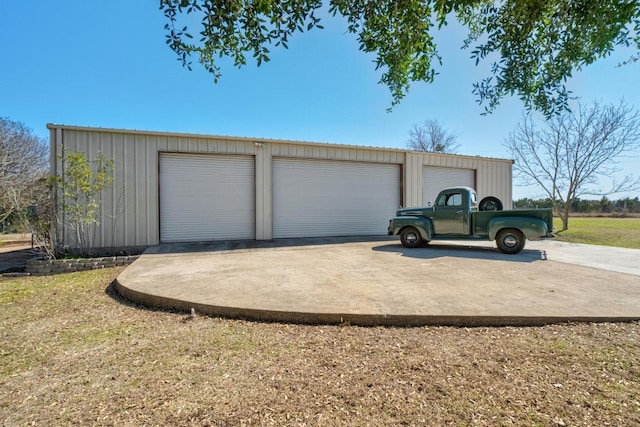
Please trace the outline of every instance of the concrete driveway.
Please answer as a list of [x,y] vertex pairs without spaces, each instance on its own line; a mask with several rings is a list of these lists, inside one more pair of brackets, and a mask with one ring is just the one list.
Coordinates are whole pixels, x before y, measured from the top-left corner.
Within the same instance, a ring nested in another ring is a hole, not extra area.
[[626,321],[640,319],[640,250],[636,250],[569,244],[552,241],[527,242],[526,250],[517,255],[505,255],[497,251],[493,242],[476,242],[472,245],[449,242],[438,242],[424,248],[405,250],[395,238],[330,238],[190,244],[168,244],[151,247],[116,279],[117,290],[125,297],[145,305],[189,311],[192,307],[199,313],[259,320],[313,323],[345,323],[365,325],[535,325],[566,321]]

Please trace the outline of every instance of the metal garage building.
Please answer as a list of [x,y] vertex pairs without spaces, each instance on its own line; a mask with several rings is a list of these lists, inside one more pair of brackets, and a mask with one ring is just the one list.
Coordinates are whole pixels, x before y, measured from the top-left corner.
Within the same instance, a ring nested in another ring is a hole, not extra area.
[[[405,150],[276,140],[90,128],[50,124],[52,174],[63,175],[65,170],[58,157],[67,150],[84,152],[90,160],[100,153],[115,161],[114,184],[103,192],[103,204],[93,241],[94,247],[140,247],[166,242],[249,239],[268,240],[276,238],[363,235],[385,235],[388,220],[399,206],[420,206],[432,201],[442,187],[463,185],[475,187],[480,198],[490,195],[498,196],[508,209],[512,205],[512,160],[507,160],[409,151]],[[64,230],[65,234],[69,240],[69,230]]]

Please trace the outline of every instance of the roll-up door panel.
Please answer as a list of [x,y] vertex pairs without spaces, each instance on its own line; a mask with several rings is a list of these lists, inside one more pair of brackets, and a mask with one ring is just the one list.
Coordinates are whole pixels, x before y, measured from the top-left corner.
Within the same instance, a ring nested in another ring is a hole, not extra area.
[[388,222],[400,205],[400,166],[392,164],[380,164],[338,161],[303,160],[293,159],[273,159],[273,238],[363,235],[385,235]]
[[461,186],[475,187],[475,171],[471,169],[449,168],[441,167],[423,166],[423,205],[427,205],[428,201],[434,202],[440,191],[446,188]]
[[255,162],[253,157],[245,156],[223,156],[192,154],[177,154],[161,153],[159,169],[160,181],[160,236],[162,242],[180,242],[237,239],[255,239]]

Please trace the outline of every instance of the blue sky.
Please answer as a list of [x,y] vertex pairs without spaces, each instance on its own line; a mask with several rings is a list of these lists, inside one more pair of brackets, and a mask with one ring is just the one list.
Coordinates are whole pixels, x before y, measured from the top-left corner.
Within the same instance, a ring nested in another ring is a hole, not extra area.
[[[270,62],[259,68],[250,62],[244,68],[224,67],[222,78],[218,84],[195,62],[191,72],[181,66],[173,52],[165,45],[164,18],[156,0],[129,1],[123,0],[97,1],[1,0],[0,17],[6,40],[0,47],[0,115],[25,123],[39,135],[48,139],[47,123],[100,127],[270,138],[397,148],[404,148],[410,127],[427,119],[436,119],[458,136],[459,154],[510,158],[502,143],[521,117],[524,108],[518,99],[506,99],[492,115],[484,116],[472,92],[472,84],[486,76],[487,66],[475,67],[467,51],[460,51],[464,33],[452,25],[436,36],[443,62],[434,84],[414,84],[408,96],[388,114],[391,97],[386,87],[378,84],[380,74],[374,70],[373,57],[359,52],[355,37],[345,31],[346,25],[340,20],[328,19],[323,22],[325,29],[297,35],[290,41],[288,50],[273,48]],[[632,51],[620,51],[574,75],[568,86],[585,104],[594,100],[617,103],[622,98],[640,110],[640,62],[619,68],[615,65],[630,55]],[[622,162],[625,172],[640,176],[640,151]],[[514,185],[514,198],[539,195],[539,191]]]

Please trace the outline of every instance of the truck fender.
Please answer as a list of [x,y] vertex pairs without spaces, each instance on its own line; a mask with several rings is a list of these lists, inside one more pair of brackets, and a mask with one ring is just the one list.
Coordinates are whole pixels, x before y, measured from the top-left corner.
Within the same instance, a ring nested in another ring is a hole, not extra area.
[[516,229],[521,231],[527,239],[538,237],[543,237],[548,235],[548,228],[546,222],[540,218],[530,217],[499,217],[490,220],[488,224],[488,232],[489,240],[494,240],[501,229]]
[[433,224],[430,218],[423,217],[403,216],[399,216],[392,219],[394,226],[392,231],[394,235],[400,234],[402,230],[408,227],[412,227],[416,228],[419,232],[423,240],[428,241],[432,239],[433,234]]

